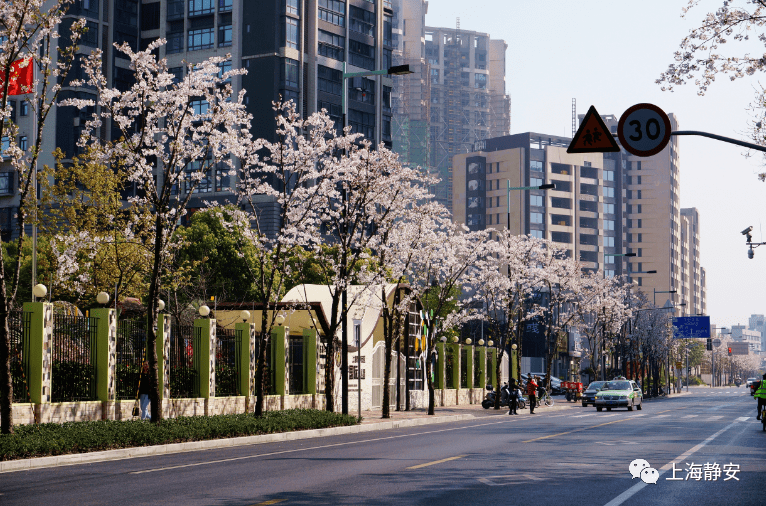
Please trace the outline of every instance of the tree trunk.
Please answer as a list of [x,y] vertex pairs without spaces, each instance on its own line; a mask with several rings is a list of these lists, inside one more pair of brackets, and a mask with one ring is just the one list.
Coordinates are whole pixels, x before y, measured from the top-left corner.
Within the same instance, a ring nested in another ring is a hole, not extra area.
[[159,423],[162,419],[162,400],[159,394],[160,384],[158,374],[158,359],[156,345],[156,326],[157,302],[159,295],[160,271],[161,271],[164,228],[161,213],[157,213],[155,224],[154,262],[149,291],[147,322],[147,354],[149,365],[150,392],[149,394],[151,410],[151,423]]
[[[433,353],[429,353],[429,355],[426,366],[427,381],[429,393],[428,410],[428,415],[435,415],[435,397],[433,379],[433,366],[432,362],[433,357]],[[429,329],[429,333],[433,329]]]
[[258,355],[255,373],[255,392],[256,400],[254,414],[257,417],[262,416],[264,411],[265,397],[265,361],[268,348],[268,339],[265,331],[268,309],[262,310],[262,319],[260,337],[258,343]]
[[[495,368],[495,373],[496,381],[494,386],[496,395],[495,396],[494,409],[498,410],[500,409],[501,393],[500,383],[501,377],[501,370],[502,358],[504,355],[504,348],[502,348],[499,353],[496,361]],[[509,356],[509,364],[512,359],[512,356]]]
[[[0,433],[5,434],[13,434],[13,418],[12,413],[13,391],[11,369],[11,350],[10,335],[8,323],[8,306],[7,299],[3,296],[3,300],[0,304],[0,364],[2,367],[2,377],[0,377]],[[0,283],[4,286],[4,278]]]
[[390,417],[390,392],[389,385],[391,373],[391,361],[393,342],[393,331],[392,326],[389,320],[389,311],[387,305],[387,300],[385,296],[385,287],[382,288],[382,299],[384,307],[383,314],[384,353],[384,373],[383,384],[382,407],[382,418],[386,419]]

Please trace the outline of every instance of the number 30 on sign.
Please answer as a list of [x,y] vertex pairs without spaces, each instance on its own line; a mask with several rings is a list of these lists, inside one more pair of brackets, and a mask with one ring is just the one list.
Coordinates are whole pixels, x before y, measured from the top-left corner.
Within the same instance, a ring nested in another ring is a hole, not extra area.
[[671,132],[671,126],[668,116],[658,107],[652,104],[643,103],[634,105],[625,111],[620,118],[618,125],[618,135],[621,145],[630,153],[636,156],[647,157],[659,153],[669,143]]

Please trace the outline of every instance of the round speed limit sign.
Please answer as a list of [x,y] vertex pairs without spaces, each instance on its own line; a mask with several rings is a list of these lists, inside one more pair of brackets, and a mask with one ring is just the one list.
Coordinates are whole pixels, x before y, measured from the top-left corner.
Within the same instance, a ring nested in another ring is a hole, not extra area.
[[658,107],[652,104],[642,103],[633,106],[626,110],[620,118],[618,125],[618,137],[623,147],[630,153],[636,156],[647,157],[656,154],[666,147],[670,139],[671,127],[668,116]]

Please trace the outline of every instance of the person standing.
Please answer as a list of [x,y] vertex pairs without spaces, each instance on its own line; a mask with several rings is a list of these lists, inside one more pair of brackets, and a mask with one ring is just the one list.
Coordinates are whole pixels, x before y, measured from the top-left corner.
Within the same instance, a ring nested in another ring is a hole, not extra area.
[[517,415],[517,386],[515,378],[511,378],[509,382],[509,405],[510,407],[508,415]]
[[141,414],[139,419],[144,420],[151,418],[148,409],[150,404],[149,395],[150,390],[149,367],[148,361],[144,361],[139,381],[139,397]]
[[529,398],[530,410],[530,414],[534,414],[534,409],[536,405],[536,393],[538,385],[535,381],[534,377],[530,375],[527,382],[527,393]]
[[762,380],[754,393],[754,397],[757,398],[757,407],[758,411],[757,416],[757,420],[761,420],[761,413],[764,406],[766,406],[766,373],[765,373]]

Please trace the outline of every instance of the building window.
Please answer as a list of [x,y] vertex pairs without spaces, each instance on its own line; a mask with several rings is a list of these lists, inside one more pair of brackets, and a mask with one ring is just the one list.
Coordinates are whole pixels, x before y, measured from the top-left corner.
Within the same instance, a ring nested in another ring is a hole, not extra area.
[[615,221],[613,220],[604,220],[604,230],[614,230],[615,226]]
[[375,37],[375,13],[353,6],[350,6],[350,22],[349,26],[350,30],[372,37]]
[[384,139],[391,139],[392,134],[391,133],[391,122],[392,120],[390,116],[382,116],[382,135]]
[[432,69],[434,68],[430,69],[430,75],[432,84],[438,84],[439,82],[439,69]]
[[201,115],[206,114],[209,108],[209,104],[206,100],[202,99],[199,99],[190,101],[190,106],[195,116],[196,115]]
[[604,205],[604,214],[614,214],[615,210],[615,206],[614,204],[606,203]]
[[332,69],[318,64],[318,90],[340,96],[342,92],[342,72],[339,70]]
[[387,86],[383,86],[382,89],[383,93],[382,102],[382,108],[384,112],[392,112],[391,105],[391,94],[392,88]]
[[486,88],[487,80],[487,76],[484,74],[475,74],[474,85],[475,88],[480,89],[484,89]]
[[375,136],[375,115],[373,114],[362,112],[350,108],[348,118],[349,124],[352,128],[352,132],[356,133],[360,133],[369,140],[374,140]]
[[318,54],[340,61],[344,60],[345,41],[344,37],[333,33],[322,30],[318,30]]
[[530,232],[530,236],[541,239],[543,239],[543,231],[541,230],[532,229]]
[[531,179],[530,177],[530,186],[540,186],[544,184],[544,180],[540,178],[536,178],[532,177]]
[[189,16],[196,16],[208,14],[212,14],[214,11],[214,0],[189,0],[188,3],[189,12]]
[[185,0],[168,0],[167,7],[167,20],[170,21],[176,20],[183,19],[185,14]]
[[286,0],[286,12],[289,14],[298,15],[298,0]]
[[13,172],[0,172],[0,195],[13,195]]
[[291,18],[286,18],[285,23],[285,46],[290,48],[297,49],[298,47],[298,20]]
[[604,237],[604,247],[614,247],[614,243],[615,243],[614,239],[616,238],[612,237]]
[[537,224],[542,224],[543,222],[543,214],[534,212],[530,214],[530,223]]
[[19,149],[23,150],[21,151],[26,151],[28,148],[28,139],[26,135],[24,135],[19,137],[18,144]]
[[614,198],[614,188],[612,187],[604,187],[604,197]]
[[340,130],[342,126],[342,110],[341,105],[333,103],[328,102],[318,101],[317,105],[319,110],[325,109],[327,113],[330,118],[334,123],[336,129]]
[[219,10],[219,12],[229,12],[232,10],[233,4],[233,0],[218,0]]
[[219,25],[218,32],[218,47],[227,47],[232,45],[232,26],[229,21],[229,24]]
[[365,78],[353,78],[349,91],[349,99],[359,102],[374,105],[375,103],[375,81]]
[[349,40],[349,59],[351,64],[368,70],[375,70],[374,47],[354,40]]
[[209,49],[214,47],[214,28],[202,28],[204,29],[189,30],[188,35],[188,41],[187,43],[189,51]]
[[[166,53],[167,52],[169,54],[184,52],[184,20],[168,22]],[[183,4],[180,5],[183,11]]]
[[541,161],[537,161],[534,160],[530,161],[530,170],[534,171],[543,172],[543,162]]
[[284,71],[283,81],[286,86],[298,87],[298,61],[291,59],[285,59],[284,62],[283,73]]
[[19,103],[19,115],[23,117],[27,116],[29,112],[29,105],[27,101],[22,99]]
[[605,181],[614,181],[614,171],[608,170],[604,170],[603,172]]
[[319,19],[323,20],[341,27],[345,26],[345,3],[340,0],[319,0],[319,4],[318,15]]
[[531,195],[530,198],[530,205],[535,206],[541,207],[544,205],[543,202],[543,197],[539,195]]

